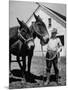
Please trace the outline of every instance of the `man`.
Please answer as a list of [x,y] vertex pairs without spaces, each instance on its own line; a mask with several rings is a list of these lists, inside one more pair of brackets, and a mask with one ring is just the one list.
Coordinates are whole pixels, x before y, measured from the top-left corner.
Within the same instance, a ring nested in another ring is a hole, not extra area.
[[46,68],[47,78],[47,82],[46,80],[45,85],[49,84],[50,73],[52,65],[53,63],[53,67],[55,72],[56,79],[56,83],[58,84],[58,78],[59,72],[57,64],[58,64],[58,56],[60,51],[62,51],[62,45],[60,39],[56,37],[57,31],[56,27],[55,29],[54,27],[51,33],[51,38],[49,40],[47,47],[46,60]]

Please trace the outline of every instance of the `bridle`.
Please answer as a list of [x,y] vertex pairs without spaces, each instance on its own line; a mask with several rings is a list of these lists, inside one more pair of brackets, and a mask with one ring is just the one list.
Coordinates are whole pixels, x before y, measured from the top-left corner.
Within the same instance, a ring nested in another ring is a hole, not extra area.
[[36,24],[34,21],[33,25],[32,25],[36,33],[41,37],[41,34],[35,30],[37,30],[37,29],[39,28],[34,26],[40,24],[37,22]]
[[20,32],[19,28],[18,31],[18,36],[22,38],[24,41],[26,43],[34,39],[32,38],[34,37],[32,37],[28,39],[24,38]]

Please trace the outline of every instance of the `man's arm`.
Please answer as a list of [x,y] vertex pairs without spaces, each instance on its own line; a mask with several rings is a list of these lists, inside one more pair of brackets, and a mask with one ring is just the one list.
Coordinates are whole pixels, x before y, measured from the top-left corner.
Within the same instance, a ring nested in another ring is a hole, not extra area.
[[60,53],[62,50],[62,44],[59,38],[58,39],[58,47]]

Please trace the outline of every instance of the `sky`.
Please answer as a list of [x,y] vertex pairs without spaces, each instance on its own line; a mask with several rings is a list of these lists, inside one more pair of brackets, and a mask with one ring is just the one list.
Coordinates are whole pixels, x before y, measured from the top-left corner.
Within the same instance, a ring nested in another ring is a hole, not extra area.
[[[34,11],[37,7],[38,6],[35,2],[31,2],[19,1],[10,1],[9,4],[9,20],[10,18],[9,22],[9,24],[10,22],[9,27],[11,27],[19,25],[16,19],[18,16],[19,19],[24,21],[25,22],[26,22]],[[45,3],[41,3],[44,5],[60,13],[65,16],[66,16],[66,5],[64,4],[59,4]]]

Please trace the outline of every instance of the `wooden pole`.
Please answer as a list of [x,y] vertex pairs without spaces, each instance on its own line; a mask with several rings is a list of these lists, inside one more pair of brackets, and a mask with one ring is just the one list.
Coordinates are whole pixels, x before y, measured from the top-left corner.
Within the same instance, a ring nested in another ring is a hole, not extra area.
[[38,5],[38,6],[29,18],[26,22],[27,24],[29,22],[33,15],[33,13],[37,13],[35,12],[39,9],[40,5]]

